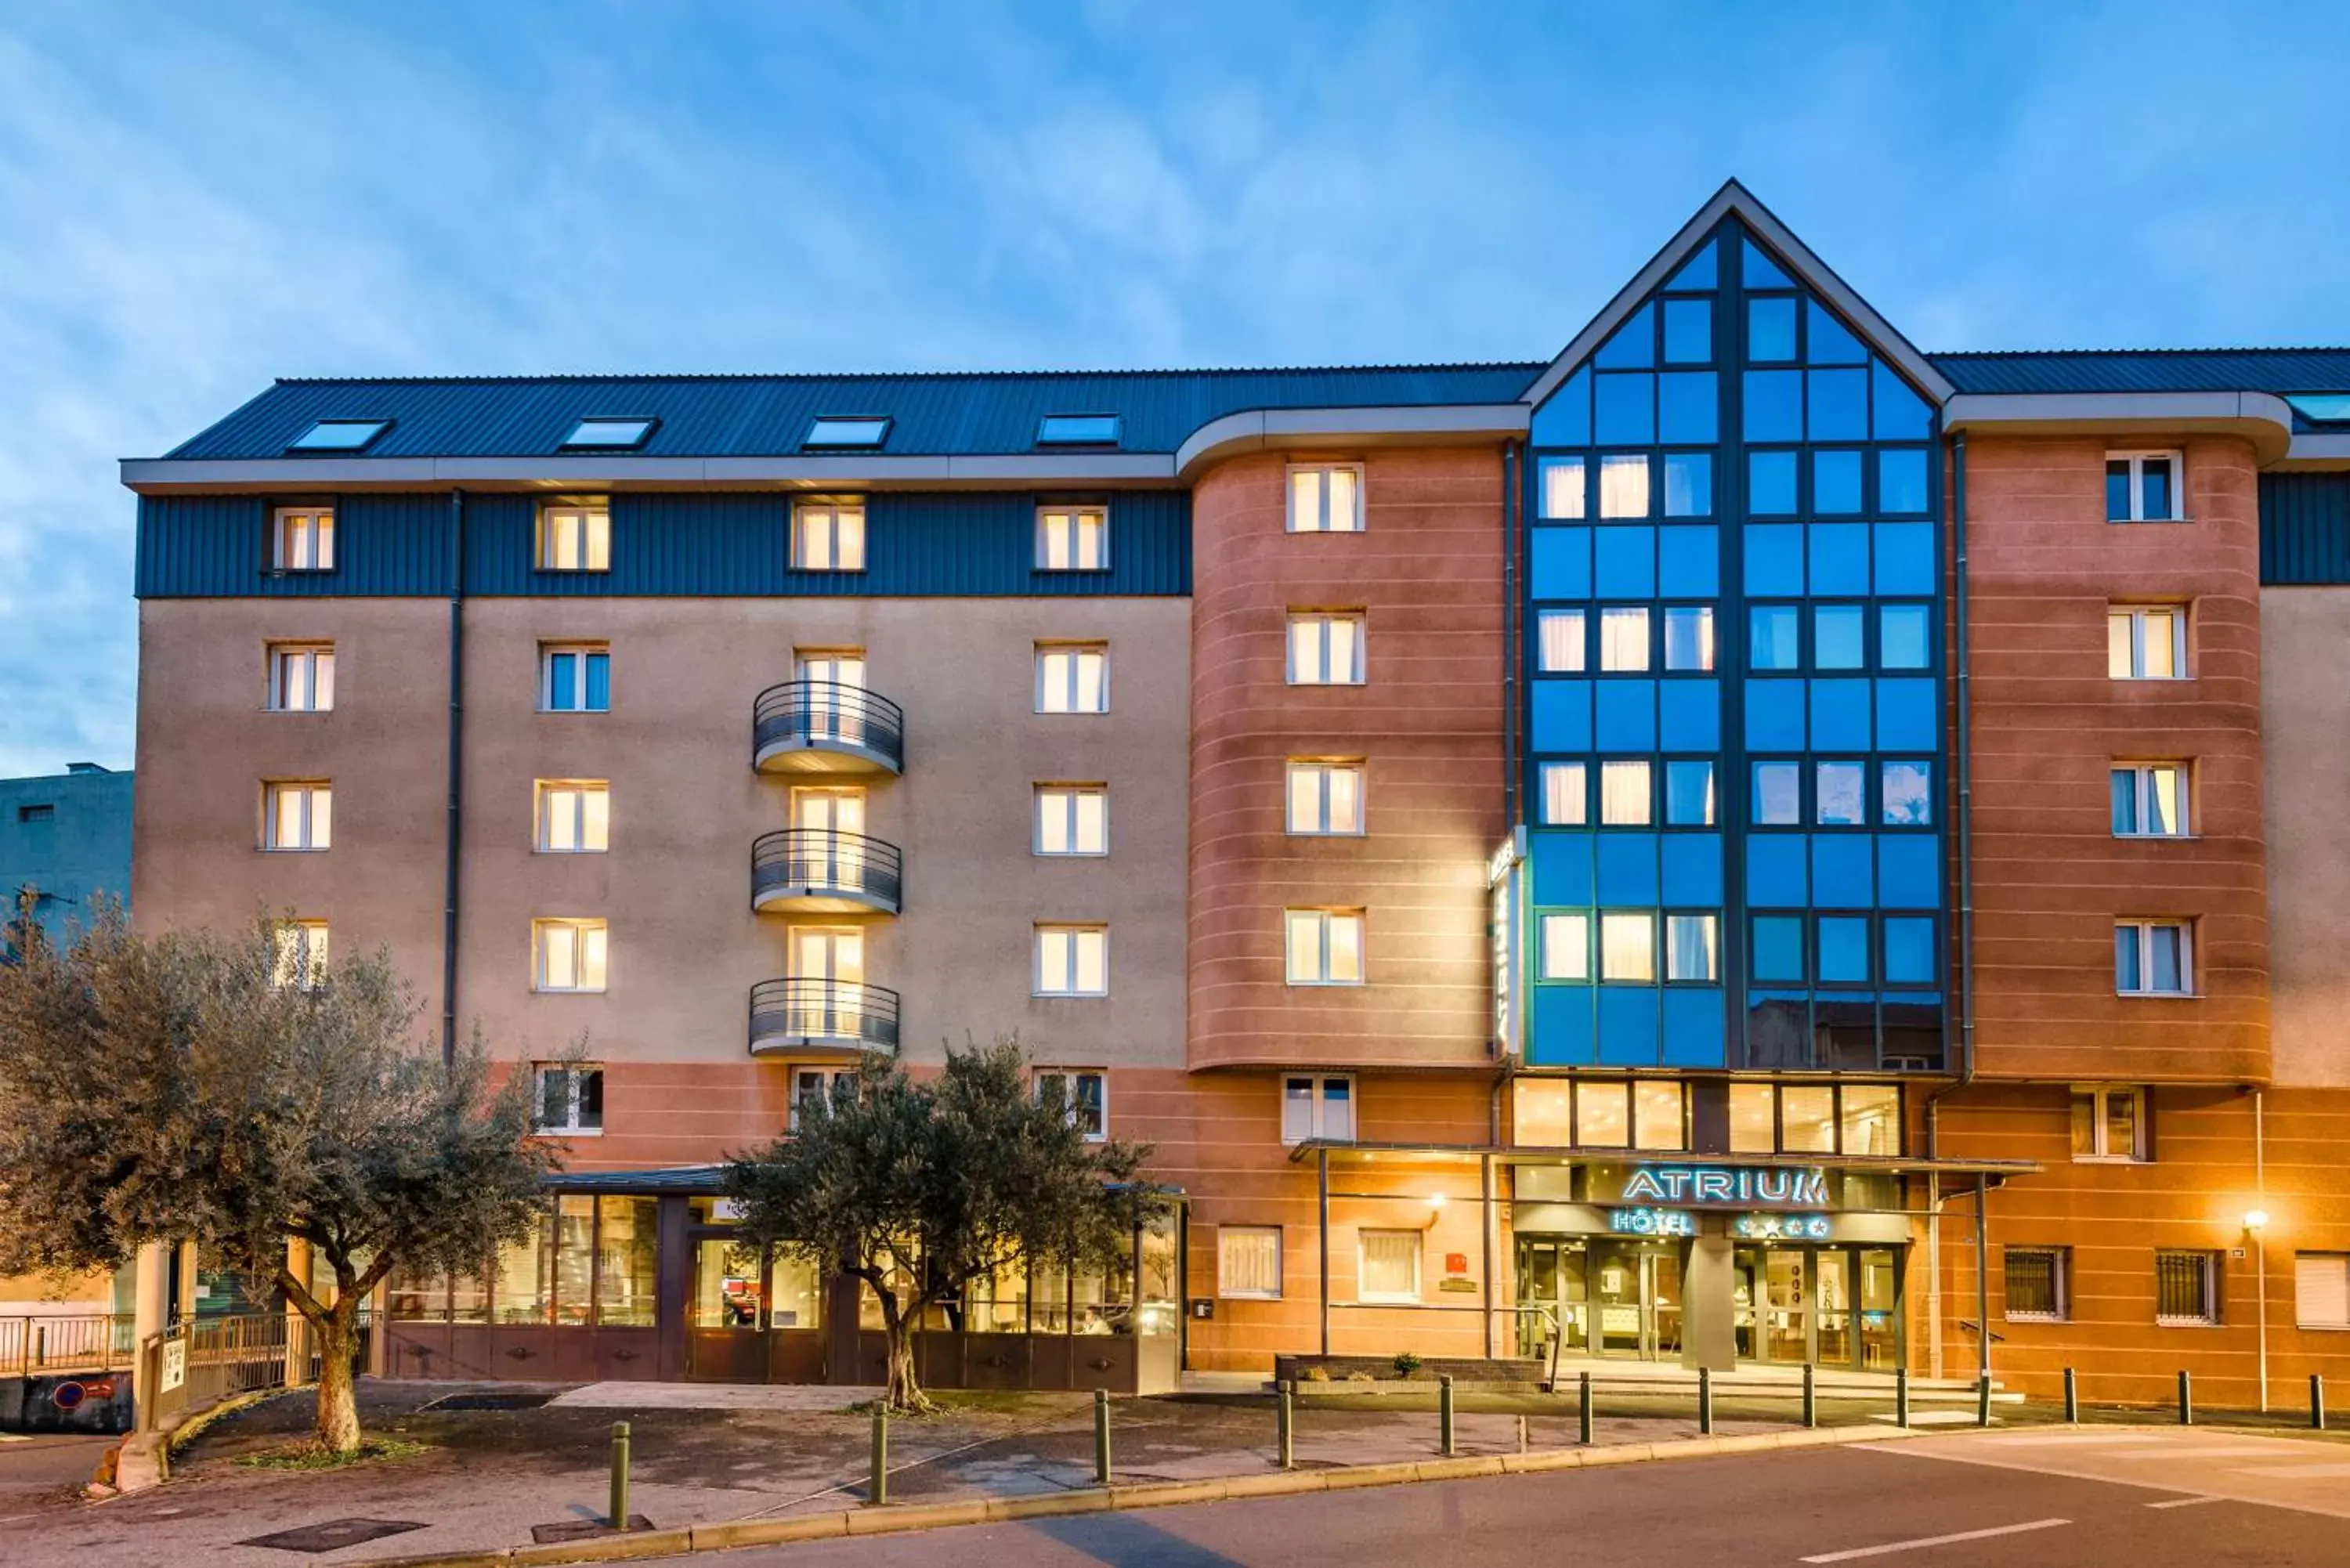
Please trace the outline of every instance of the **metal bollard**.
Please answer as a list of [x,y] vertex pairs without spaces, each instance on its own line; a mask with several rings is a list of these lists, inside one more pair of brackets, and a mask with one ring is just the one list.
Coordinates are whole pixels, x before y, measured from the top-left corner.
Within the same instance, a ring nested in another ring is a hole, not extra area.
[[612,1424],[608,1521],[613,1529],[625,1532],[629,1527],[629,1505],[630,1426],[627,1421]]
[[1907,1428],[1910,1424],[1908,1375],[1906,1366],[1896,1369],[1896,1423],[1898,1427]]
[[1097,1484],[1107,1488],[1111,1483],[1112,1463],[1109,1397],[1107,1388],[1097,1388],[1095,1392],[1095,1459]]
[[1278,1462],[1280,1469],[1288,1470],[1295,1468],[1295,1430],[1292,1386],[1286,1379],[1277,1384],[1277,1418]]
[[1814,1371],[1814,1366],[1807,1361],[1802,1368],[1802,1424],[1806,1429],[1818,1426]]
[[2077,1425],[2080,1420],[2076,1368],[2068,1366],[2064,1370],[2064,1419],[2067,1424]]
[[1522,1454],[1528,1452],[1530,1448],[1528,1417],[1522,1414],[1517,1418],[1517,1443],[1518,1452]]
[[2312,1429],[2323,1431],[2327,1428],[2323,1374],[2312,1374],[2310,1377],[2310,1410]]
[[1439,1400],[1440,1454],[1448,1459],[1457,1453],[1453,1379],[1451,1374],[1440,1375],[1439,1385]]
[[2178,1424],[2190,1427],[2193,1423],[2193,1410],[2190,1372],[2182,1368],[2178,1375]]
[[1711,1435],[1713,1429],[1713,1408],[1711,1368],[1700,1366],[1699,1370],[1698,1387],[1698,1417],[1700,1435]]
[[1579,1373],[1578,1443],[1586,1447],[1592,1445],[1594,1418],[1592,1375],[1587,1369]]
[[868,1484],[868,1505],[882,1506],[888,1502],[888,1416],[886,1401],[876,1406],[873,1415],[870,1457],[870,1477]]
[[1980,1428],[1989,1428],[1991,1423],[1991,1380],[1988,1373],[1979,1375],[1977,1388],[1977,1402],[1976,1423]]

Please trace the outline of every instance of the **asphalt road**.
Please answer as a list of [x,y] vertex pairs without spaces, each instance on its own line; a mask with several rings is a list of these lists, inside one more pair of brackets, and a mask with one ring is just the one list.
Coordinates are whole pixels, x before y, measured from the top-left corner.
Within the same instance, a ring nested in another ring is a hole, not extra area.
[[2293,1509],[2026,1469],[1940,1461],[1889,1445],[1799,1451],[1217,1503],[749,1550],[692,1559],[712,1568],[931,1568],[940,1563],[1017,1563],[1022,1568],[1219,1568],[1227,1564],[1586,1564],[1600,1568],[1704,1568],[1714,1565],[1866,1563],[1892,1568],[2209,1568],[2350,1565],[2350,1521]]

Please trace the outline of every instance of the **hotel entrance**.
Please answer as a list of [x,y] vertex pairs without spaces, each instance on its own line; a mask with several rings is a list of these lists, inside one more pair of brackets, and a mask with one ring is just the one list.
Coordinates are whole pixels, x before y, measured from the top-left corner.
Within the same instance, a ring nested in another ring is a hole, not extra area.
[[1791,1365],[1809,1363],[1827,1368],[1889,1372],[1900,1366],[1899,1250],[1890,1248],[1775,1245],[1738,1247],[1734,1253],[1733,1316],[1736,1353],[1741,1361]]
[[1518,1248],[1518,1299],[1522,1305],[1544,1309],[1519,1313],[1520,1355],[1547,1358],[1554,1332],[1558,1335],[1560,1352],[1651,1360],[1677,1360],[1681,1353],[1683,1252],[1679,1241],[1610,1238],[1537,1237],[1521,1239]]

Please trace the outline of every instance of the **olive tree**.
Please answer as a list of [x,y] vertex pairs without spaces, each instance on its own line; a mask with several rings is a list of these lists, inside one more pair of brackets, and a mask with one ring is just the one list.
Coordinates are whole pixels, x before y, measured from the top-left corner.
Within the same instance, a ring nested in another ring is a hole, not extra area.
[[894,1058],[872,1057],[859,1065],[850,1092],[801,1106],[798,1130],[763,1149],[736,1155],[726,1168],[725,1191],[741,1205],[745,1242],[809,1258],[817,1267],[861,1279],[878,1299],[888,1349],[887,1401],[896,1410],[928,1408],[912,1361],[911,1336],[931,1307],[959,1303],[968,1282],[1025,1258],[1057,1260],[1078,1267],[1113,1262],[1130,1252],[1136,1225],[1165,1210],[1166,1196],[1139,1178],[1149,1147],[1119,1140],[1090,1141],[1057,1087],[1033,1093],[1027,1060],[1016,1035],[948,1053],[942,1073],[917,1081]]
[[[190,1241],[226,1264],[268,1281],[311,1328],[321,1361],[316,1433],[325,1448],[348,1453],[361,1440],[353,1378],[359,1305],[394,1268],[465,1271],[529,1227],[555,1157],[531,1136],[527,1074],[499,1085],[478,1034],[445,1063],[436,1044],[420,1036],[412,995],[384,951],[343,958],[328,971],[291,927],[263,919],[244,931],[138,933],[112,909],[68,947],[51,944],[29,920],[16,927],[17,961],[0,972],[0,1273],[113,1269],[146,1244]],[[333,1279],[322,1289],[287,1266],[290,1241],[306,1242]]]

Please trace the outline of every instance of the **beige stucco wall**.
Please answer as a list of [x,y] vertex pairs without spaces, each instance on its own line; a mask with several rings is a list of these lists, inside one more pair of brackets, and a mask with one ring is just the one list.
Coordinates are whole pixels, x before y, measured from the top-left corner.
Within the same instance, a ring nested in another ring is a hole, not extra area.
[[[1185,599],[477,599],[467,606],[465,818],[459,1016],[481,1022],[500,1057],[547,1056],[579,1037],[605,1062],[746,1063],[746,999],[754,982],[785,974],[786,918],[749,909],[749,847],[757,834],[786,826],[791,780],[751,770],[751,710],[758,691],[791,677],[795,648],[864,648],[869,686],[907,710],[906,774],[868,781],[868,831],[904,850],[906,913],[867,919],[867,980],[900,992],[908,1056],[935,1061],[943,1041],[1018,1028],[1039,1057],[1077,1064],[1180,1066],[1182,1059],[1189,607]],[[434,1015],[439,1002],[448,610],[443,600],[152,601],[144,606],[136,900],[142,924],[240,919],[262,904],[328,919],[338,948],[390,943]],[[602,915],[612,929],[608,992],[599,996],[537,995],[529,989],[532,919]],[[1056,919],[1109,923],[1111,995],[1100,1001],[1031,998],[1033,924]],[[1104,859],[1040,859],[1031,853],[1033,784],[1095,780],[1109,784],[1111,854]],[[612,849],[603,857],[533,854],[534,780],[606,778],[612,787]],[[253,846],[260,780],[317,776],[336,784],[335,846],[317,856],[263,855]],[[1101,717],[1034,714],[1034,644],[1064,638],[1110,643],[1112,711]],[[333,639],[338,644],[338,710],[321,717],[262,711],[263,643],[284,638]],[[536,711],[538,642],[608,640],[613,656],[610,711],[592,716]]]
[[2271,968],[2274,1079],[2279,1085],[2350,1086],[2350,814],[2344,810],[2345,779],[2350,779],[2350,587],[2265,587],[2261,602],[2264,788],[2271,889]]

